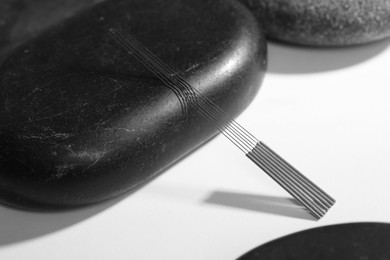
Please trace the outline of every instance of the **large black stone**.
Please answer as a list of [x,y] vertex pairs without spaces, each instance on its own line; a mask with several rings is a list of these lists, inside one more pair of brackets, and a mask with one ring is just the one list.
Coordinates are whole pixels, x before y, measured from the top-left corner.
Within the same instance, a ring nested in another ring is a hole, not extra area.
[[204,118],[193,111],[186,115],[181,111],[176,95],[108,36],[108,28],[118,24],[133,34],[142,43],[184,77],[197,89],[216,103],[230,115],[235,116],[245,108],[257,92],[264,74],[266,59],[266,49],[265,40],[256,21],[246,9],[236,2],[227,0],[130,0],[115,0],[101,3],[69,19],[49,28],[43,33],[6,53],[0,65],[0,201],[13,206],[28,208],[64,208],[85,205],[108,199],[140,186],[217,133],[213,125]]
[[386,223],[351,223],[349,224],[342,224],[310,229],[280,238],[260,246],[243,255],[239,260],[333,260],[337,259],[348,260],[355,260],[359,259],[370,260],[381,260],[390,259],[390,224]]
[[270,38],[282,41],[298,44],[318,46],[339,46],[352,45],[366,43],[382,39],[390,36],[390,0],[240,0],[254,13],[264,26],[267,34]]

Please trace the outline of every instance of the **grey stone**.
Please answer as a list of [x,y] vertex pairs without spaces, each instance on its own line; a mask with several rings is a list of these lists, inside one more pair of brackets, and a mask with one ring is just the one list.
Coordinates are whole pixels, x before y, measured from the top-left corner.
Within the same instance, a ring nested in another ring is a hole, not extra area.
[[379,40],[390,36],[390,0],[240,0],[251,10],[264,26],[267,32],[268,38],[286,42],[305,45],[322,46],[343,46],[367,43]]

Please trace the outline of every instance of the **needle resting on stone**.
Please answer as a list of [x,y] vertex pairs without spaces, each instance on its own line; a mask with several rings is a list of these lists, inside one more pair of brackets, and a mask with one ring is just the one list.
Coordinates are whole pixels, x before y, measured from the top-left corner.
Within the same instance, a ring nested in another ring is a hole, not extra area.
[[243,152],[249,158],[305,207],[316,219],[321,219],[336,201],[317,186],[262,142],[261,142],[222,110],[216,104],[190,85],[188,82],[136,40],[133,36],[120,27],[117,26],[109,29],[110,36],[146,67],[166,85],[171,90],[176,94],[179,99],[181,107],[186,114],[189,108],[193,109],[204,117],[212,122],[218,130]]

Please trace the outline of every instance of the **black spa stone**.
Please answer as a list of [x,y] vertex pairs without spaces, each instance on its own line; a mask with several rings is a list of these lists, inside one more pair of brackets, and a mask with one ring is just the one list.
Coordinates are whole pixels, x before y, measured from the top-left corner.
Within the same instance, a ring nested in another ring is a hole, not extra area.
[[257,92],[263,77],[266,63],[266,47],[264,37],[256,21],[241,4],[227,0],[172,0],[168,1],[152,0],[115,0],[101,3],[51,27],[23,44],[6,52],[0,63],[0,202],[13,206],[34,209],[58,209],[81,206],[106,200],[130,190],[135,190],[156,176],[173,163],[215,135],[217,131],[213,124],[191,109],[188,115],[181,110],[179,98],[108,35],[108,29],[119,24],[199,90],[235,118],[249,103]]
[[277,40],[297,44],[319,46],[343,46],[367,43],[379,40],[390,36],[390,0],[240,0],[254,13],[264,26],[268,37]]
[[390,259],[390,249],[389,245],[390,237],[390,224],[386,223],[376,223],[364,222],[362,223],[354,223],[333,225],[306,230],[280,238],[260,246],[252,250],[241,257],[237,260],[333,260],[337,259],[348,260],[356,260],[360,259],[369,260],[381,260]]

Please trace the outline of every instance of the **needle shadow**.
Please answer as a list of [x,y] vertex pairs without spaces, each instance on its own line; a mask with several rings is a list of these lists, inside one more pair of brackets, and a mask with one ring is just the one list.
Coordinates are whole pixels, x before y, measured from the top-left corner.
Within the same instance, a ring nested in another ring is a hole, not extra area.
[[249,194],[225,191],[214,191],[209,197],[204,200],[204,203],[224,206],[241,209],[259,212],[290,217],[315,221],[316,219],[293,199],[287,198],[279,197],[257,194]]

